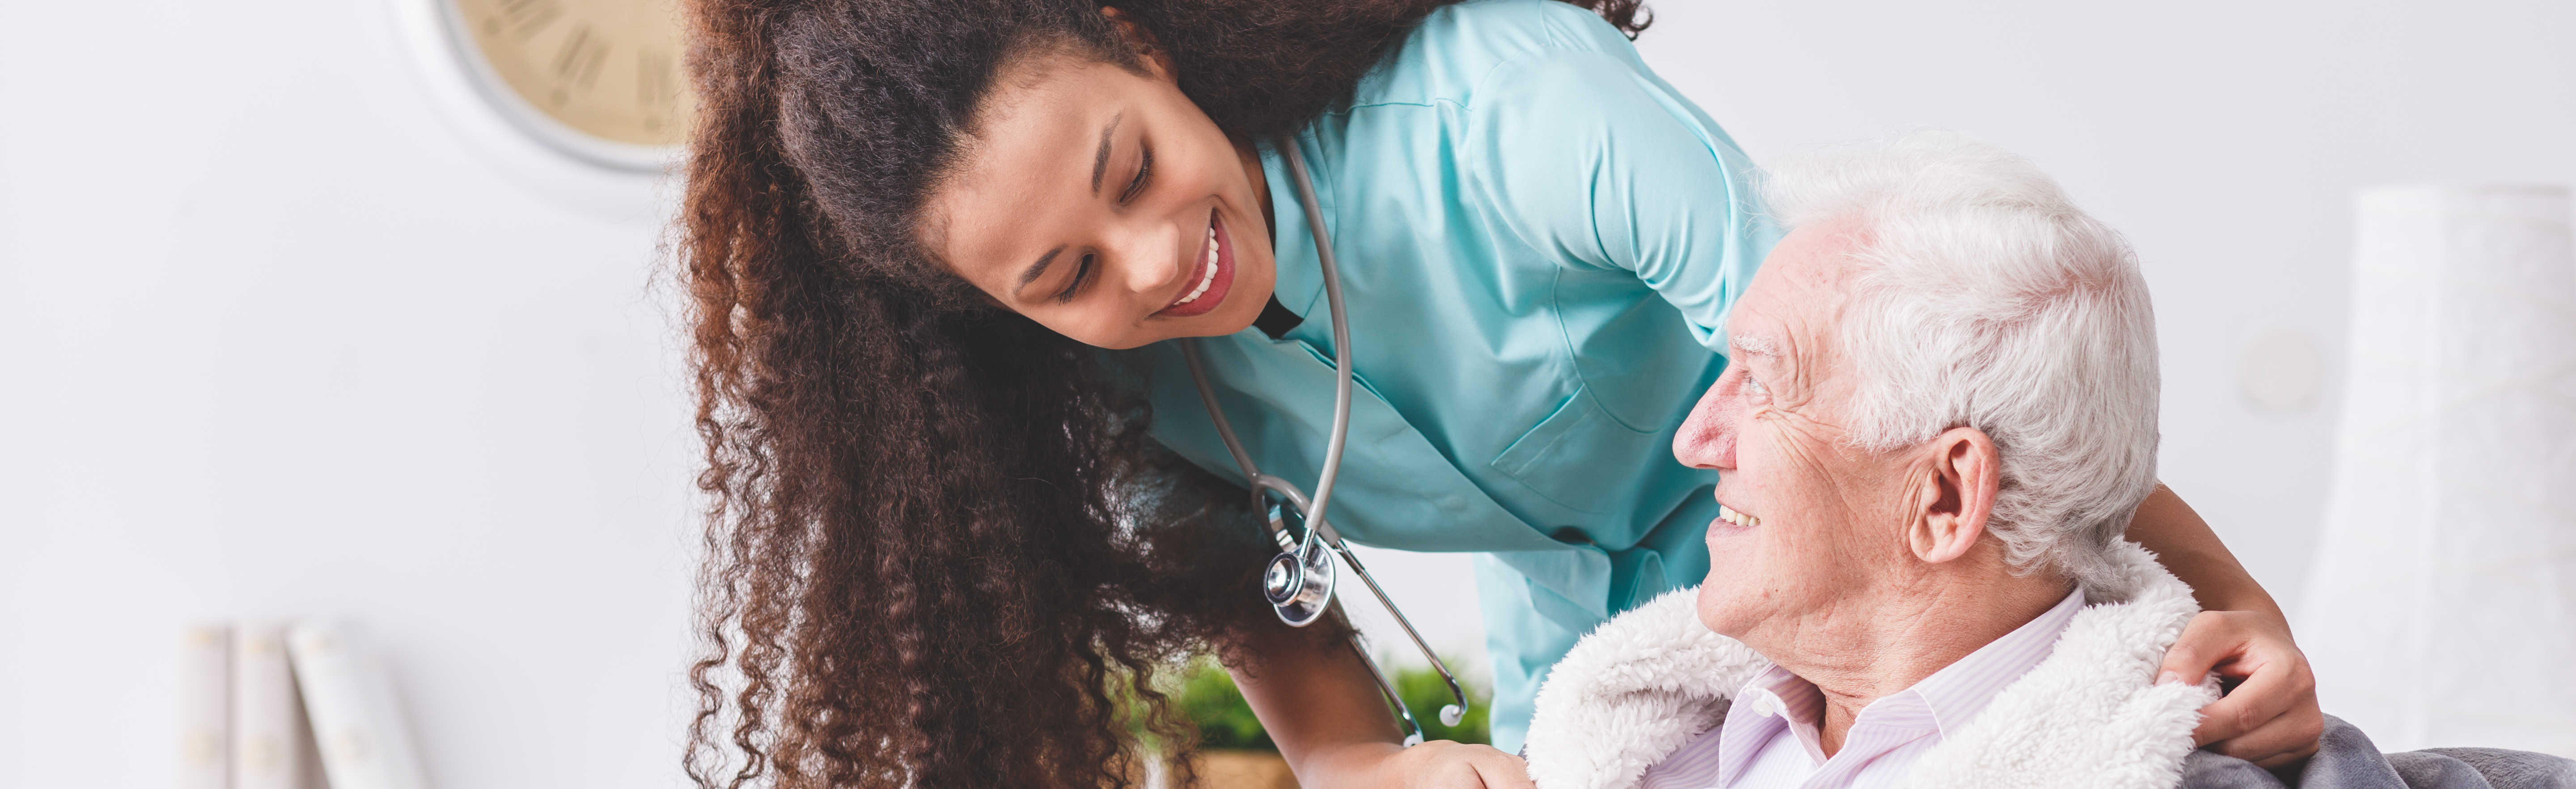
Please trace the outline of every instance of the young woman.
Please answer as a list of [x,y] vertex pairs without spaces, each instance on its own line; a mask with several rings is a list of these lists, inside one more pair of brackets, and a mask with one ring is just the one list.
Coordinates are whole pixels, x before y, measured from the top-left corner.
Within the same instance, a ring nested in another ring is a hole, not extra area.
[[[1303,782],[1319,786],[1526,786],[1514,750],[1538,679],[1584,630],[1635,603],[1705,576],[1711,477],[1670,460],[1671,433],[1724,363],[1717,326],[1775,237],[1746,188],[1752,165],[1712,121],[1643,66],[1626,36],[1644,27],[1634,0],[1343,1],[1131,0],[729,0],[698,5],[692,68],[702,107],[683,222],[711,512],[704,623],[716,652],[700,663],[692,771],[706,785],[764,780],[783,786],[1103,786],[1130,774],[1130,728],[1186,740],[1151,688],[1156,667],[1193,650],[1219,651]],[[1357,392],[1344,471],[1327,518],[1349,539],[1408,550],[1480,552],[1478,584],[1494,663],[1496,748],[1437,743],[1406,750],[1366,671],[1329,624],[1291,631],[1258,598],[1265,532],[1175,346],[1197,342],[1222,407],[1263,471],[1309,485],[1323,456],[1335,374],[1315,233],[1287,165],[1292,150],[1311,170],[1316,215],[1340,261]],[[2180,678],[2218,669],[2249,679],[2200,732],[2234,754],[2286,762],[2313,750],[2320,723],[2306,671],[2277,609],[2182,501],[2160,490],[2130,529],[2198,590],[2207,609],[2166,664]]]

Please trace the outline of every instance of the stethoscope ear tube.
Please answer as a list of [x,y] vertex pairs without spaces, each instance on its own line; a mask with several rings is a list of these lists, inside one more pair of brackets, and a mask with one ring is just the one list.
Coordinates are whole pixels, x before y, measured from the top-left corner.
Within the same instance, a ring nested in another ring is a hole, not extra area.
[[[1442,678],[1456,703],[1444,706],[1439,717],[1444,725],[1457,726],[1469,705],[1461,685],[1324,517],[1343,459],[1350,419],[1353,379],[1349,329],[1334,252],[1310,176],[1294,139],[1277,142],[1288,162],[1316,246],[1326,290],[1335,355],[1335,407],[1325,455],[1312,502],[1292,482],[1261,472],[1226,419],[1208,378],[1195,339],[1182,339],[1180,347],[1197,389],[1221,439],[1249,482],[1256,510],[1270,513],[1269,528],[1281,551],[1263,570],[1263,592],[1282,622],[1301,628],[1320,619],[1333,605],[1336,577],[1332,559],[1336,555],[1354,571]],[[1407,747],[1424,741],[1422,727],[1366,650],[1361,637],[1354,632],[1352,647],[1409,732],[1404,742]],[[1290,534],[1290,513],[1296,517],[1299,534]],[[1271,507],[1268,496],[1277,495],[1285,504]]]
[[[1311,507],[1301,507],[1318,530],[1330,531],[1326,516],[1347,441],[1354,375],[1347,313],[1335,256],[1317,197],[1301,153],[1293,138],[1283,138],[1279,143],[1286,156],[1316,248],[1325,286],[1335,358],[1335,410],[1324,458]],[[1331,541],[1337,546],[1341,541],[1336,533]]]
[[[1433,651],[1360,562],[1357,556],[1342,545],[1336,543],[1334,550],[1354,571],[1386,610],[1390,613],[1414,644],[1445,682],[1456,703],[1444,705],[1439,716],[1444,725],[1456,727],[1463,719],[1467,701],[1460,683]],[[1381,687],[1391,699],[1395,697],[1391,686],[1380,679]],[[1409,722],[1410,712],[1407,708],[1404,712]],[[1415,731],[1418,739],[1420,729],[1416,726]],[[1399,698],[1398,707],[1403,706]]]

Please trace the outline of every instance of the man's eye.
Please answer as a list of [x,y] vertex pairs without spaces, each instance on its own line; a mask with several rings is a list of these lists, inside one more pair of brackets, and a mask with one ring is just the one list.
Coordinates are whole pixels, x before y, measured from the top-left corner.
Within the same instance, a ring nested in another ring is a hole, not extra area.
[[1757,379],[1748,374],[1745,379],[1745,388],[1749,396],[1766,396],[1769,394],[1766,387]]
[[1068,303],[1072,300],[1092,269],[1096,259],[1096,254],[1086,253],[1079,258],[1079,263],[1066,287],[1055,297],[1059,303]]
[[1141,163],[1136,174],[1129,185],[1119,198],[1121,203],[1130,202],[1143,191],[1149,182],[1153,164],[1153,153],[1150,147],[1144,147],[1142,151]]

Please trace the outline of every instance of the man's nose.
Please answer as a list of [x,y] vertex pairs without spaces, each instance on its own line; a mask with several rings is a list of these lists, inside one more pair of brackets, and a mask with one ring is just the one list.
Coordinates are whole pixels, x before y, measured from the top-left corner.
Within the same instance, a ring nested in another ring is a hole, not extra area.
[[1695,406],[1677,433],[1673,445],[1674,455],[1679,462],[1694,468],[1731,469],[1735,467],[1734,399],[1725,395],[1733,376],[1726,376],[1709,389]]

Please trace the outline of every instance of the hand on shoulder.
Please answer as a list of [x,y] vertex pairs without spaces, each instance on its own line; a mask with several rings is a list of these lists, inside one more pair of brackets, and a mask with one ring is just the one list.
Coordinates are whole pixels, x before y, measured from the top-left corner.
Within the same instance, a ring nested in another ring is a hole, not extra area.
[[1311,756],[1299,780],[1307,785],[1393,789],[1536,789],[1521,758],[1487,745],[1466,744],[1450,741],[1430,741],[1408,748],[1382,743],[1356,744]]

